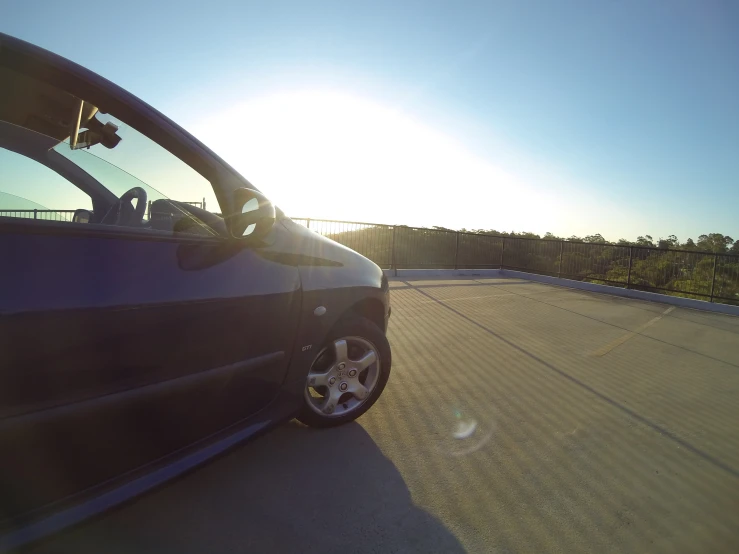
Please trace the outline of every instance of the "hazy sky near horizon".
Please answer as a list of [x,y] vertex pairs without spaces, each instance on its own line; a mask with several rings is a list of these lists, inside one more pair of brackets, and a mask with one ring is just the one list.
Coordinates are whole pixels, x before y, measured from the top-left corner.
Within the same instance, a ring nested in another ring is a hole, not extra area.
[[518,1],[234,2],[98,2],[93,5],[2,0],[0,30],[61,54],[118,83],[183,125],[227,160],[290,215],[396,223],[584,235],[601,232],[609,241],[648,233],[656,238],[674,234],[681,240],[712,231],[739,237],[739,3],[708,1]]

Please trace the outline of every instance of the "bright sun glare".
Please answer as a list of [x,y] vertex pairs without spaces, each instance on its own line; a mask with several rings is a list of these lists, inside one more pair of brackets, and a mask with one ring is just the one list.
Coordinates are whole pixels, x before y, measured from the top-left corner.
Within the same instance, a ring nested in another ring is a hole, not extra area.
[[249,101],[222,111],[192,126],[195,134],[222,156],[291,216],[405,224],[424,226],[442,225],[454,228],[489,227],[504,230],[553,230],[563,213],[554,209],[557,201],[517,176],[470,153],[459,142],[397,111],[365,99],[336,92],[304,91],[278,94]]

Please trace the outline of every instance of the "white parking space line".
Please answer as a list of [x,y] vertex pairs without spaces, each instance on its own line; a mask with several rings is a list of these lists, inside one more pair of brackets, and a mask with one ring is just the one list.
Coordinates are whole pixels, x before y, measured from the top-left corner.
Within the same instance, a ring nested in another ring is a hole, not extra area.
[[653,318],[633,331],[628,332],[617,339],[590,353],[589,356],[600,357],[606,355],[614,349],[623,344],[636,335],[639,334],[647,328],[654,324],[674,310],[675,306],[668,308],[659,315]]
[[[499,294],[483,295],[466,297],[458,298],[440,298],[437,300],[423,300],[415,302],[416,304],[420,304],[437,303],[439,299],[444,302],[459,302],[471,300],[475,300],[489,298],[494,298],[506,296],[521,296],[520,294],[514,293],[497,293]],[[552,292],[550,291],[538,291],[529,293],[530,295],[537,294],[544,294]]]

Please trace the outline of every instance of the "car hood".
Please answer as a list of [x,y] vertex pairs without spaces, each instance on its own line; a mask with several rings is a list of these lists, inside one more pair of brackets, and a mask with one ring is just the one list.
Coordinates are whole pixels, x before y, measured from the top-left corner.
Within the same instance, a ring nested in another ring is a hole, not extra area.
[[382,288],[383,273],[380,267],[372,261],[353,250],[311,230],[285,217],[281,222],[294,238],[291,253],[297,256],[304,290],[314,290],[334,288],[365,286],[375,288]]

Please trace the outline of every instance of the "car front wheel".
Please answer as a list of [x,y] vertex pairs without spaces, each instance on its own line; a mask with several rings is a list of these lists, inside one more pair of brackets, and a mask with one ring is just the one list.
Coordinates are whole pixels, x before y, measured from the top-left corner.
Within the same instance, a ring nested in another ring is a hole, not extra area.
[[307,377],[304,393],[304,405],[298,419],[307,425],[315,427],[331,427],[351,421],[363,414],[376,402],[383,390],[390,375],[391,361],[390,346],[383,332],[369,320],[359,317],[354,317],[339,324],[329,338],[314,360]]

